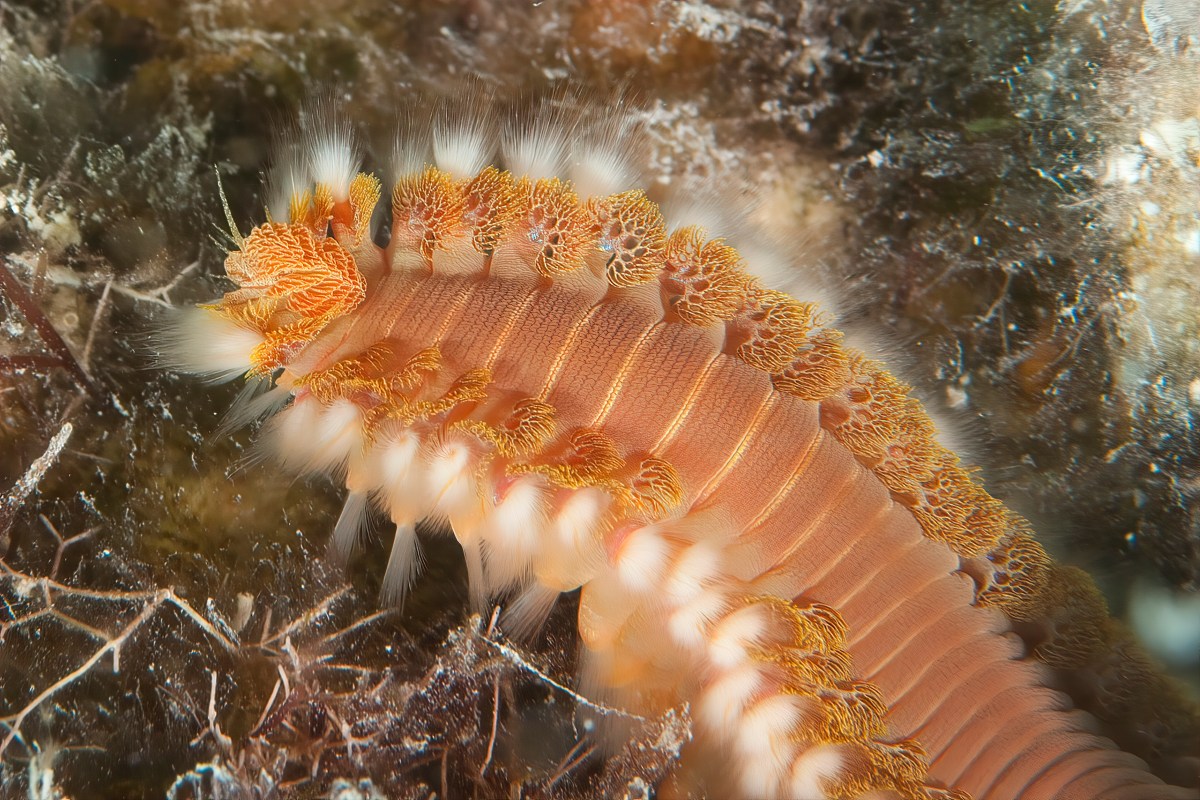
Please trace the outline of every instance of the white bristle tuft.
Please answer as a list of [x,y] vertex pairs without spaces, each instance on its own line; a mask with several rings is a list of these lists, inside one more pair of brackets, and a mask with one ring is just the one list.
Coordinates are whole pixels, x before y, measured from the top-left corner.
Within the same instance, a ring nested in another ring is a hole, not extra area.
[[270,419],[267,438],[276,454],[286,467],[296,470],[301,469],[311,458],[314,443],[311,437],[311,433],[324,410],[324,406],[310,394],[305,393],[296,397],[292,404]]
[[290,406],[271,419],[268,439],[281,461],[292,470],[314,472],[336,470],[342,467],[351,453],[363,445],[362,413],[358,406],[349,400],[339,400],[328,408],[310,394],[302,392]]
[[332,106],[327,104],[317,104],[309,112],[302,126],[310,178],[314,184],[323,184],[330,188],[335,202],[345,201],[349,195],[349,187],[361,164],[360,150],[355,135],[346,115],[338,114]]
[[224,437],[236,430],[275,414],[286,405],[291,397],[289,390],[279,386],[272,387],[270,378],[258,378],[249,380],[226,414],[216,431],[217,438]]
[[406,177],[418,174],[435,161],[431,146],[431,135],[432,119],[428,110],[413,107],[399,119],[392,139],[390,151],[387,156],[387,173],[394,182]]
[[818,745],[810,748],[799,754],[792,764],[790,775],[789,792],[791,796],[808,800],[825,800],[828,796],[826,789],[827,784],[838,780],[846,766],[846,758],[840,745]]
[[725,595],[717,586],[707,588],[685,605],[672,612],[668,619],[668,630],[677,644],[687,648],[695,649],[704,647],[712,622],[724,612],[727,602]]
[[759,694],[766,690],[768,684],[763,665],[752,663],[721,675],[704,689],[696,704],[697,719],[701,724],[727,741],[734,737],[739,727],[738,723],[746,708]]
[[428,495],[420,461],[421,439],[415,432],[406,429],[397,435],[382,440],[372,449],[371,458],[373,477],[383,504],[393,519],[420,519],[429,513]]
[[311,193],[313,187],[307,156],[299,140],[299,131],[290,130],[278,135],[272,145],[272,162],[266,176],[266,193],[268,200],[268,212],[274,221],[290,221],[291,201],[306,192]]
[[622,584],[627,590],[639,593],[647,593],[655,588],[668,563],[672,549],[671,544],[663,535],[658,526],[646,526],[633,531],[624,538],[616,555],[615,564],[617,574]]
[[500,624],[507,635],[515,640],[527,642],[532,640],[541,629],[549,616],[560,592],[534,581],[511,602],[502,614]]
[[689,546],[682,551],[669,571],[663,587],[665,594],[673,605],[682,605],[692,600],[703,591],[705,587],[720,574],[721,554],[721,547],[712,540],[703,540]]
[[724,239],[741,228],[745,223],[745,209],[737,207],[731,208],[728,200],[705,194],[693,195],[680,194],[668,198],[659,206],[670,231],[691,226],[702,228],[707,239]]
[[[785,778],[783,767],[777,763],[772,754],[760,754],[747,758],[740,766],[738,786],[742,795],[760,800],[782,800],[783,796],[781,792]],[[789,798],[789,800],[800,800],[797,798]]]
[[241,326],[208,309],[194,308],[181,311],[174,315],[166,327],[157,337],[161,363],[167,368],[202,376],[214,383],[227,382],[243,375],[253,367],[251,356],[254,349],[264,342],[264,337],[259,333]]
[[527,476],[516,480],[486,518],[482,532],[484,544],[489,585],[497,589],[509,588],[526,576],[549,518],[549,497],[544,484],[539,480]]
[[585,130],[572,138],[573,144],[568,175],[581,198],[609,195],[635,188],[640,176],[634,165],[634,154],[632,146],[632,118],[624,107],[620,98],[604,116],[584,126]]
[[503,156],[508,169],[516,176],[527,176],[532,179],[549,178],[564,175],[568,157],[568,145],[574,130],[574,120],[570,120],[560,107],[548,103],[534,113],[533,117],[526,123],[509,129],[503,138]]
[[792,753],[791,746],[792,734],[802,720],[806,699],[794,694],[773,694],[760,700],[745,711],[739,723],[735,743],[736,748],[746,757],[771,754],[769,762],[781,774],[790,765]]
[[464,529],[460,527],[454,527],[454,533],[462,548],[468,575],[468,588],[471,610],[476,613],[483,613],[486,607],[487,587],[485,581],[481,544],[477,529]]
[[473,177],[492,161],[497,134],[494,123],[495,116],[479,106],[487,104],[480,91],[471,91],[465,100],[460,100],[453,109],[447,109],[440,113],[434,127],[433,148],[436,166],[456,179],[467,179]]
[[613,572],[609,571],[600,575],[582,587],[577,623],[581,637],[589,648],[610,648],[616,646],[617,639],[632,614],[637,611],[642,599],[624,588]]
[[577,690],[584,696],[601,703],[600,698],[617,694],[617,690],[609,684],[608,677],[612,672],[615,655],[613,648],[608,646],[597,649],[586,645],[580,651],[580,660],[576,682]]
[[491,161],[490,143],[485,131],[477,129],[461,129],[458,130],[439,131],[434,140],[434,155],[437,166],[457,179],[466,179],[474,176]]
[[368,496],[364,493],[351,491],[347,496],[329,542],[329,551],[334,560],[344,564],[356,553],[363,540],[367,527],[369,508]]
[[783,253],[776,249],[759,243],[756,236],[743,234],[734,238],[733,242],[744,259],[743,264],[747,272],[761,281],[764,286],[774,289],[783,289],[791,283],[795,283],[799,272],[799,267],[789,261]]
[[450,441],[439,446],[427,463],[426,468],[429,489],[437,513],[451,517],[478,511],[480,506],[479,494],[475,477],[477,461],[470,447],[464,441]]
[[409,590],[419,574],[422,562],[420,546],[415,527],[411,522],[397,523],[387,566],[382,581],[380,593],[380,603],[387,606],[398,606],[402,604]]
[[759,643],[768,632],[769,622],[766,610],[760,605],[752,605],[733,612],[715,624],[709,638],[708,651],[710,661],[718,668],[729,669],[748,660],[750,648]]
[[321,412],[314,428],[301,434],[310,438],[311,451],[306,467],[313,471],[333,470],[340,469],[354,450],[363,446],[363,412],[355,402],[340,398]]
[[424,144],[409,140],[407,141],[398,141],[394,147],[391,156],[389,171],[394,183],[406,177],[419,174],[434,160]]
[[572,163],[569,175],[580,197],[585,198],[606,196],[627,190],[636,180],[638,173],[631,163],[628,154],[615,150],[597,149],[578,154]]
[[766,287],[791,293],[813,303],[831,320],[841,316],[840,306],[835,296],[822,285],[819,277],[813,273],[813,265],[798,262],[787,254],[798,252],[796,247],[787,248],[770,243],[762,233],[750,228],[731,242],[743,257],[746,270],[753,276],[758,277]]
[[589,488],[584,488],[569,492],[554,518],[554,526],[556,537],[561,544],[576,549],[589,549],[597,543],[599,529],[605,513],[611,501],[606,492]]
[[604,564],[603,527],[608,509],[612,501],[611,496],[605,491],[589,487],[564,492],[565,498],[553,516],[548,529],[549,534],[534,564],[535,573],[546,585],[557,585],[561,591],[572,591],[593,578]]
[[[782,761],[780,754],[772,750],[745,754],[738,767],[739,771],[738,785],[742,795],[760,800],[783,800],[784,796],[783,792],[787,778],[787,764]],[[789,797],[788,800],[797,800]]]

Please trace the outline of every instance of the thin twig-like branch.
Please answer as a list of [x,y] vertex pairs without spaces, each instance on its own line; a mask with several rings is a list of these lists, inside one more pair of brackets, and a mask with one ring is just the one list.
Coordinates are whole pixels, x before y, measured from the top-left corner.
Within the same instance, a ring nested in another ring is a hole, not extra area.
[[118,658],[119,649],[159,608],[169,592],[161,589],[133,620],[118,634],[100,647],[76,669],[68,673],[42,691],[13,717],[0,721],[9,728],[9,732],[0,743],[0,755],[4,752],[14,739],[20,737],[20,727],[28,716],[59,691],[88,672],[109,653],[114,654],[114,659]]
[[479,776],[483,779],[493,758],[494,747],[497,739],[500,702],[500,676],[496,675],[493,679],[493,711],[490,735],[487,747],[485,759],[479,771]]
[[285,626],[269,636],[265,637],[261,643],[264,646],[283,640],[299,629],[308,627],[321,617],[329,613],[333,605],[339,601],[351,591],[350,587],[344,586],[325,598],[318,604],[302,615],[294,619]]
[[[281,666],[276,665],[279,671],[280,677],[276,682],[270,696],[267,701],[261,713],[259,718],[251,730],[249,736],[256,736],[261,731],[262,727],[268,718],[281,689],[284,685],[286,678]],[[286,693],[283,701],[287,700]]]
[[0,356],[0,370],[13,371],[28,369],[34,370],[41,369],[58,368],[63,366],[61,359],[54,356],[31,354],[20,354],[12,356]]
[[604,715],[615,715],[642,722],[648,722],[647,718],[625,710],[599,704],[557,681],[529,662],[515,649],[501,642],[481,636],[479,638],[500,653],[504,658],[517,667],[533,675],[543,682],[574,699],[579,704]]
[[39,518],[46,530],[50,532],[57,544],[56,550],[48,576],[52,578],[57,578],[64,554],[67,548],[72,545],[86,540],[100,530],[100,526],[94,526],[75,536],[64,538],[46,515],[40,513]]
[[[236,652],[236,644],[186,601],[169,588],[135,591],[100,590],[73,587],[56,579],[66,547],[92,536],[97,529],[93,528],[71,537],[64,537],[47,517],[41,516],[43,525],[57,544],[50,575],[37,576],[15,569],[0,558],[0,579],[16,588],[17,596],[23,599],[16,608],[5,599],[6,619],[0,623],[0,640],[9,631],[48,616],[100,642],[96,650],[79,665],[43,689],[18,712],[0,717],[0,724],[7,728],[7,734],[0,742],[0,756],[16,740],[24,741],[20,729],[31,714],[48,703],[61,691],[93,670],[106,656],[111,655],[113,672],[120,672],[120,657],[124,644],[164,606],[173,606],[209,636],[230,652]],[[135,617],[114,634],[82,621],[59,609],[55,604],[59,597],[141,606]],[[67,424],[46,452],[55,455],[65,444],[71,429]],[[23,483],[34,486],[40,477],[32,466]],[[41,605],[24,613],[19,608],[30,603]],[[18,492],[13,492],[6,499],[11,500]],[[40,461],[53,461],[44,455]],[[43,473],[48,463],[40,465]]]
[[83,369],[90,372],[91,366],[91,359],[97,333],[102,324],[110,303],[111,292],[113,288],[113,282],[110,278],[105,284],[103,291],[95,309],[84,347],[83,353],[81,357],[81,365]]
[[[74,597],[112,602],[157,602],[172,605],[188,617],[207,634],[221,644],[224,649],[232,653],[237,652],[237,645],[201,614],[193,606],[170,589],[163,589],[140,591],[109,591],[74,587],[47,577],[38,577],[13,569],[0,559],[0,575],[16,582],[40,590],[47,604],[53,603],[53,593],[60,593]],[[12,623],[7,623],[9,627],[23,622],[25,618],[21,618]]]
[[165,590],[167,594],[163,601],[174,606],[186,615],[199,627],[212,638],[219,642],[227,651],[234,653],[238,652],[237,644],[230,639],[186,601],[170,590]]
[[557,770],[551,777],[546,785],[546,789],[551,789],[593,754],[596,750],[595,745],[587,743],[580,739],[560,762]]
[[17,280],[4,261],[0,261],[0,289],[18,308],[38,333],[43,342],[60,360],[62,365],[72,373],[79,384],[94,396],[99,395],[99,389],[90,375],[86,372],[28,290]]
[[[44,453],[33,462],[22,477],[8,493],[0,499],[0,537],[4,536],[10,527],[14,516],[25,500],[36,488],[46,473],[57,460],[73,432],[72,423],[65,423],[51,439]],[[7,548],[0,547],[0,552]]]
[[189,275],[198,269],[201,261],[197,260],[180,270],[170,282],[156,288],[144,290],[119,284],[112,284],[112,291],[138,301],[151,303],[168,308],[175,308],[175,304],[171,300],[169,294],[174,289]]
[[333,632],[323,639],[323,643],[327,646],[331,646],[338,640],[381,619],[394,615],[398,609],[389,608],[377,611],[367,616],[360,618],[350,625]]

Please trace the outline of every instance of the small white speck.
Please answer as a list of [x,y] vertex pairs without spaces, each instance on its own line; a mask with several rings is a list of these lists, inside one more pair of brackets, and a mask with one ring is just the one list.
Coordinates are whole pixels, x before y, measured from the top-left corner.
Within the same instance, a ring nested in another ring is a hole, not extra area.
[[1128,149],[1107,159],[1105,165],[1105,173],[1101,181],[1107,184],[1120,184],[1131,185],[1137,183],[1143,176],[1144,156],[1142,152],[1138,150]]
[[128,410],[125,408],[116,394],[110,394],[111,402],[115,410],[125,418],[130,418],[131,416]]
[[1158,134],[1151,130],[1144,130],[1139,137],[1142,145],[1156,155],[1160,155],[1164,153],[1166,149],[1166,144]]
[[958,386],[947,386],[945,390],[948,405],[953,408],[959,410],[967,408],[969,400],[968,393]]
[[1189,231],[1184,232],[1178,235],[1178,240],[1186,252],[1193,256],[1200,255],[1200,228],[1194,228]]
[[1138,580],[1131,593],[1129,615],[1131,623],[1144,643],[1154,654],[1181,669],[1191,669],[1200,663],[1200,597],[1176,593],[1150,580]]

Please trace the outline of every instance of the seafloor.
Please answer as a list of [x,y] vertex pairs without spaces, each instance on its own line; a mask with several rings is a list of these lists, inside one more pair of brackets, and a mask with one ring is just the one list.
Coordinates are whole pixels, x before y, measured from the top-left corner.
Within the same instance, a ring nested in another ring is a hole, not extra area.
[[[466,610],[464,577],[452,547],[430,550],[427,573],[401,612],[377,612],[378,567],[364,562],[341,574],[321,558],[340,499],[327,482],[297,480],[251,458],[252,433],[215,434],[237,386],[201,386],[155,367],[150,339],[170,308],[222,292],[218,173],[242,229],[263,218],[259,182],[272,134],[312,95],[332,96],[367,130],[385,133],[412,95],[453,95],[470,78],[500,97],[526,97],[567,85],[586,98],[626,93],[641,110],[647,177],[657,195],[734,198],[836,296],[848,298],[851,324],[879,343],[934,410],[953,421],[959,446],[982,467],[990,490],[1030,517],[1056,556],[1087,567],[1157,655],[1193,682],[1200,664],[1200,336],[1200,16],[1187,0],[1062,0],[1057,4],[979,0],[778,2],[410,0],[209,0],[7,0],[0,5],[0,774],[0,797],[223,798],[312,797],[642,797],[670,770],[690,733],[682,710],[650,721],[583,704],[567,689],[575,660],[570,603],[563,602],[538,649],[517,652]],[[587,735],[596,724],[628,727],[628,747],[602,758]]]

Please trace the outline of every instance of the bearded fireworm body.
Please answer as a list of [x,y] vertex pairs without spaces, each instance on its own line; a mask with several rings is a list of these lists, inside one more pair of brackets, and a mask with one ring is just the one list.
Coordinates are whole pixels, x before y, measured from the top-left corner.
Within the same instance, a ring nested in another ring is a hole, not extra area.
[[[289,469],[343,479],[348,495],[331,540],[333,554],[344,559],[361,545],[365,516],[382,512],[395,525],[382,589],[386,603],[401,599],[420,566],[417,522],[434,518],[462,544],[475,608],[496,600],[506,607],[501,626],[514,636],[535,632],[560,593],[578,590],[585,684],[643,714],[690,702],[696,732],[685,759],[711,796],[767,798],[1185,798],[1195,790],[1169,786],[1107,736],[1120,729],[1148,729],[1174,693],[1109,616],[1090,578],[1050,560],[1025,521],[992,497],[938,438],[938,428],[901,380],[845,341],[830,310],[766,285],[749,257],[713,231],[670,218],[636,186],[624,121],[601,123],[553,109],[505,129],[486,118],[447,114],[397,143],[389,169],[390,233],[375,230],[383,182],[363,171],[351,131],[331,112],[287,143],[271,182],[271,219],[235,241],[224,266],[236,289],[180,318],[167,357],[186,371],[252,382],[233,419],[265,418],[263,444]],[[1179,771],[1195,770],[1189,755],[1150,746],[1139,751]]]

